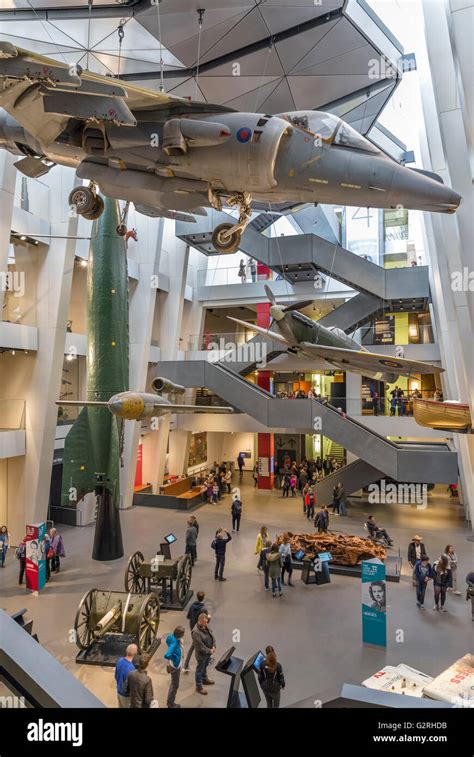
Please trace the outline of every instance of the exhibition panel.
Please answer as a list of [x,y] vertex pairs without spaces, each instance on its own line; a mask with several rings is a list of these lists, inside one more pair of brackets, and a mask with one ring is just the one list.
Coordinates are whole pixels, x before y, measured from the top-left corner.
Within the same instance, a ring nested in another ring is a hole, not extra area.
[[[258,709],[284,709],[279,731],[294,735],[299,709],[311,709],[319,747],[360,747],[368,753],[417,749],[458,752],[474,703],[474,597],[473,272],[472,139],[469,128],[474,3],[433,0],[120,0],[0,0],[0,709],[11,709],[11,728],[2,728],[1,756],[44,750],[92,754],[136,748],[159,716],[174,745],[202,733],[215,708],[231,725],[218,734],[235,733],[235,709],[262,731]],[[135,721],[134,709],[163,710]]]

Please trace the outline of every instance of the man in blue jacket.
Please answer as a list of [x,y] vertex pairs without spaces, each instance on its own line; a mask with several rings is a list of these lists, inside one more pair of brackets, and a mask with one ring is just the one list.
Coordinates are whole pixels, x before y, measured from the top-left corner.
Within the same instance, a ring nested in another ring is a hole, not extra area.
[[185,632],[184,626],[177,626],[173,633],[168,635],[166,639],[166,643],[168,647],[164,657],[168,662],[167,671],[170,675],[171,679],[167,697],[167,708],[179,708],[182,706],[175,703],[176,695],[179,687],[183,656],[184,651],[183,644],[183,639]]
[[421,559],[416,562],[415,567],[416,591],[416,603],[418,608],[424,610],[424,601],[426,589],[428,582],[433,576],[433,572],[432,567],[429,562],[429,557],[425,554],[421,555]]
[[220,529],[216,532],[216,536],[211,545],[212,549],[214,549],[216,557],[215,570],[215,580],[226,581],[223,575],[225,563],[226,548],[228,543],[232,538],[227,529]]
[[125,657],[121,657],[116,664],[115,671],[115,676],[117,692],[118,706],[120,708],[130,708],[130,695],[128,691],[125,687],[125,682],[129,673],[136,669],[133,660],[138,653],[138,648],[136,644],[131,644],[127,646]]

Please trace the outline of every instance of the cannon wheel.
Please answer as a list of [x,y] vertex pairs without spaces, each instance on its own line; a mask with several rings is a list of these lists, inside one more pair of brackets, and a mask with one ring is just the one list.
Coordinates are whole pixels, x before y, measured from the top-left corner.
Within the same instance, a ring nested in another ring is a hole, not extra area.
[[90,619],[94,596],[97,589],[92,589],[85,594],[81,600],[76,614],[74,626],[75,632],[75,638],[77,646],[81,649],[87,648],[91,642],[93,633],[90,624]]
[[160,617],[160,606],[158,597],[154,594],[148,594],[145,598],[140,609],[137,638],[137,644],[139,653],[148,652],[152,646],[157,636]]
[[192,567],[190,555],[186,554],[181,557],[177,566],[176,589],[178,599],[180,602],[184,602],[190,587],[192,572]]
[[125,573],[125,589],[127,593],[139,594],[145,592],[145,581],[140,572],[140,566],[145,560],[144,556],[139,550],[131,555],[128,562]]

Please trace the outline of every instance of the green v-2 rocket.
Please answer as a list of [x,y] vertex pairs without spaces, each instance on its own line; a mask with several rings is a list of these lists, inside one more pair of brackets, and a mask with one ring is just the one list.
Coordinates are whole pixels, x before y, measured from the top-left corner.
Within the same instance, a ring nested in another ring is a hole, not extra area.
[[[87,280],[87,400],[107,402],[112,396],[129,389],[128,279],[126,247],[123,237],[118,235],[116,229],[120,222],[118,202],[104,197],[105,211],[92,227]],[[61,501],[62,506],[71,506],[70,493],[77,491],[76,501],[89,492],[96,492],[98,504],[93,552],[93,559],[102,561],[118,559],[124,555],[119,512],[119,474],[123,420],[112,415],[106,407],[84,406],[65,439]]]

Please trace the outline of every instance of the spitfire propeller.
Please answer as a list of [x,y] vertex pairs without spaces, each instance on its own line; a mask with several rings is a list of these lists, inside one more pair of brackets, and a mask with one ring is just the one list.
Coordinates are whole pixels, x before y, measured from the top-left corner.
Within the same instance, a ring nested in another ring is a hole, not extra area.
[[270,314],[275,321],[279,321],[283,318],[284,314],[288,312],[302,309],[312,304],[313,300],[299,301],[285,306],[281,305],[278,305],[274,294],[268,285],[264,285],[265,292],[271,304]]

